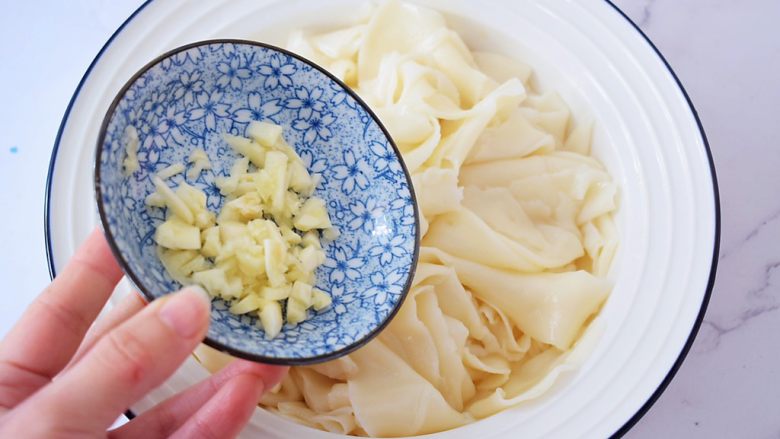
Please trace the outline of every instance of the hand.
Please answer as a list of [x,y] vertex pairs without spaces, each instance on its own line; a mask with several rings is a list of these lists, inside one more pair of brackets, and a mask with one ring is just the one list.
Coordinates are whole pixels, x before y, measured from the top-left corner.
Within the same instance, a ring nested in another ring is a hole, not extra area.
[[63,271],[26,311],[21,319],[0,344],[0,438],[33,437],[144,437],[223,438],[236,436],[246,424],[263,392],[277,384],[287,369],[238,360],[208,379],[160,404],[117,429],[106,431],[119,415],[148,392],[163,383],[180,365],[203,339],[209,324],[209,301],[202,289],[190,287],[147,305],[137,294],[131,294],[108,315],[89,328],[122,275],[100,231],[94,231]]

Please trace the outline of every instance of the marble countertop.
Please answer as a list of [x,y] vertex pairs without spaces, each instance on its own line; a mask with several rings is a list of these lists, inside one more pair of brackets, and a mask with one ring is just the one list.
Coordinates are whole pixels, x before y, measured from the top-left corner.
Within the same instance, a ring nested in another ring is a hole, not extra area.
[[[780,433],[780,351],[772,340],[780,330],[780,193],[780,149],[776,145],[778,115],[780,111],[780,47],[780,3],[776,0],[752,0],[743,2],[720,0],[615,0],[616,4],[648,34],[676,71],[697,108],[709,139],[719,178],[722,209],[722,233],[717,280],[704,323],[688,357],[667,390],[626,437],[633,438],[678,437],[778,437]],[[7,2],[0,17],[0,103],[0,121],[0,187],[21,189],[0,191],[0,207],[3,211],[0,259],[0,276],[5,282],[5,292],[0,297],[0,334],[5,334],[24,308],[48,282],[43,233],[43,196],[51,146],[68,100],[89,63],[111,33],[142,2],[138,0],[78,0],[63,2]]]

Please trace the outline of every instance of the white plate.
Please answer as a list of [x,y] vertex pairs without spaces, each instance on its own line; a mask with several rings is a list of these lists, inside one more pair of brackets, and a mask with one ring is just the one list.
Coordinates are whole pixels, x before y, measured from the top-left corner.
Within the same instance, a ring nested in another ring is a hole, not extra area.
[[[616,217],[622,242],[611,275],[616,285],[599,318],[606,331],[585,366],[560,382],[548,396],[473,424],[435,436],[444,438],[505,437],[522,432],[523,437],[605,437],[628,430],[659,396],[682,361],[701,322],[714,277],[719,231],[719,218],[716,181],[708,147],[695,112],[679,82],[651,43],[611,4],[602,0],[496,0],[491,3],[462,0],[415,0],[442,11],[473,48],[490,49],[524,60],[533,66],[542,86],[559,91],[576,115],[592,115],[596,121],[594,152],[605,164],[621,188],[621,207]],[[81,83],[66,114],[53,153],[47,196],[47,240],[51,270],[54,274],[97,223],[92,192],[92,157],[100,122],[117,90],[146,62],[165,51],[185,43],[212,38],[249,38],[282,45],[287,31],[295,28],[349,24],[349,14],[361,0],[215,0],[211,1],[157,0],[147,2],[123,25],[101,51]],[[257,410],[243,437],[331,437]],[[194,360],[190,360],[165,384],[134,405],[133,410],[140,412],[208,375]]]

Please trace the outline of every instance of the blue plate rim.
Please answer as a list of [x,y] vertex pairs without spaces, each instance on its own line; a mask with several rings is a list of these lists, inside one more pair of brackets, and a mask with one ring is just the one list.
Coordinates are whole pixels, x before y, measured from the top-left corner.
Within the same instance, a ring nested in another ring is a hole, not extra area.
[[[681,81],[669,63],[649,37],[611,0],[602,0],[629,23],[648,44],[662,62],[686,99],[690,110],[697,124],[703,143],[709,164],[712,182],[715,214],[714,241],[710,273],[698,315],[693,324],[687,340],[669,371],[665,377],[646,401],[624,424],[613,433],[610,437],[622,437],[646,414],[668,386],[680,368],[691,348],[702,323],[713,292],[717,269],[721,235],[721,208],[718,181],[711,149],[702,123],[695,107]],[[56,275],[51,236],[50,215],[50,198],[56,161],[63,132],[76,99],[95,66],[110,45],[127,25],[148,6],[155,0],[145,0],[116,30],[109,38],[91,62],[77,86],[66,108],[54,142],[48,170],[44,198],[44,232],[48,270],[52,280]],[[129,410],[126,414],[130,419],[134,418],[134,413]]]

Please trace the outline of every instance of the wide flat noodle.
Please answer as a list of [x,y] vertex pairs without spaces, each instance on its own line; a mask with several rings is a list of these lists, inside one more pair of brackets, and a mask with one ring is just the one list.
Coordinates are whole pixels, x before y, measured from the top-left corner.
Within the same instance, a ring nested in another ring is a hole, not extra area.
[[531,96],[522,103],[521,110],[530,122],[540,129],[551,134],[555,140],[557,147],[561,147],[565,140],[570,120],[570,112],[568,107],[561,97],[557,93],[552,92],[537,96]]
[[317,412],[323,412],[331,410],[328,396],[336,381],[317,372],[311,369],[303,368],[295,368],[290,371],[290,375],[293,379],[300,390],[308,407]]
[[417,295],[432,290],[433,286],[415,286],[407,298],[407,302],[399,311],[386,330],[380,336],[382,341],[420,375],[435,386],[440,384],[440,359],[437,354],[436,343],[432,335],[418,314]]
[[347,355],[328,362],[315,365],[308,367],[321,374],[336,380],[346,380],[357,372],[357,366]]
[[356,421],[351,407],[342,407],[331,411],[319,412],[315,411],[310,408],[303,402],[280,402],[276,407],[271,410],[283,416],[299,423],[330,432],[344,435],[349,434],[357,428]]
[[515,59],[504,56],[500,54],[489,52],[477,51],[472,53],[475,62],[480,70],[489,76],[494,80],[501,83],[513,78],[520,79],[528,90],[532,88],[530,81],[533,72],[530,66]]
[[475,388],[462,359],[464,355],[468,336],[468,332],[463,324],[454,319],[448,318],[441,310],[435,292],[429,290],[418,296],[418,311],[433,339],[439,360],[439,369],[440,383],[437,388],[450,406],[459,411],[463,410],[465,402],[475,395]]
[[422,247],[420,259],[427,262],[438,261],[454,268],[460,280],[481,299],[506,313],[516,326],[535,339],[552,345],[564,350],[569,348],[585,321],[597,311],[609,292],[611,284],[584,271],[527,274],[497,269],[449,255],[440,250]]
[[[550,247],[534,247],[530,239],[523,241],[515,240],[493,229],[484,221],[470,210],[463,208],[455,212],[441,216],[429,226],[428,232],[423,240],[424,245],[442,249],[455,256],[475,260],[483,264],[500,269],[517,270],[528,273],[539,272],[566,265],[583,254],[583,249],[578,239],[565,229],[544,228],[546,236],[541,237]],[[451,238],[458,235],[458,239]]]
[[584,333],[572,350],[564,352],[554,348],[550,348],[533,357],[528,361],[516,365],[512,370],[509,380],[487,396],[477,399],[468,407],[467,412],[477,418],[483,418],[505,409],[539,397],[549,390],[562,374],[575,370],[583,364],[587,357],[593,350],[604,328],[594,322]]
[[[550,134],[534,126],[518,107],[509,116],[504,122],[497,126],[485,129],[477,140],[466,162],[468,164],[479,163],[512,158],[519,158],[538,153],[547,153],[553,151],[555,147],[555,138]],[[581,148],[573,137],[571,148]],[[579,137],[585,136],[578,132]]]
[[491,337],[490,331],[480,317],[477,304],[469,292],[464,289],[453,269],[442,265],[419,262],[413,285],[431,285],[439,299],[439,306],[446,315],[457,320],[466,327],[471,337],[481,341]]
[[359,73],[361,80],[365,79],[369,80],[374,78],[378,75],[381,61],[388,53],[406,53],[415,51],[419,46],[424,46],[426,41],[435,38],[436,30],[445,30],[445,23],[442,16],[428,9],[422,8],[399,2],[392,1],[384,3],[369,21],[359,54]]
[[494,90],[467,112],[462,115],[462,119],[448,126],[450,133],[444,136],[440,144],[426,162],[425,165],[459,170],[480,135],[493,119],[504,119],[510,114],[512,109],[525,97],[525,90],[519,80],[509,80]]
[[356,419],[369,435],[379,437],[392,437],[424,434],[451,429],[470,422],[472,417],[454,410],[430,383],[418,374],[380,341],[376,340],[350,355],[358,365],[359,371],[357,375],[348,381],[350,395],[355,411]]

